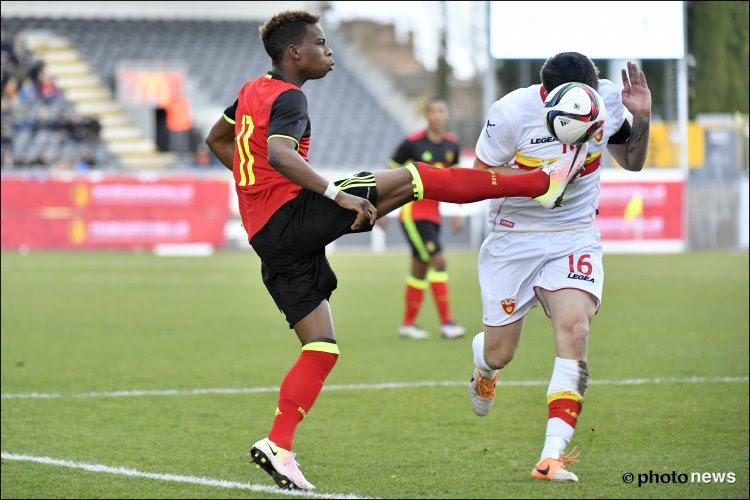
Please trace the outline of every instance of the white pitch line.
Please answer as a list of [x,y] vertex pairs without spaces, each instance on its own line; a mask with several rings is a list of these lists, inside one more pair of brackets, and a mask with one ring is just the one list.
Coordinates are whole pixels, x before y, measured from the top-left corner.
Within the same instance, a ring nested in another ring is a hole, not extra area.
[[164,473],[145,472],[130,468],[86,463],[40,456],[25,455],[2,452],[0,457],[4,460],[30,462],[83,470],[91,472],[107,473],[117,475],[166,481],[224,488],[246,490],[263,493],[268,493],[326,499],[339,498],[357,500],[371,498],[359,496],[353,494],[321,493],[285,490],[275,487],[225,480],[202,477]]
[[[100,398],[123,397],[200,395],[211,394],[240,394],[273,393],[278,392],[279,386],[269,387],[180,389],[148,390],[128,390],[107,392],[61,393],[3,393],[0,397],[4,399],[49,399],[72,398]],[[590,380],[589,385],[636,385],[676,383],[737,383],[748,382],[749,376],[732,377],[646,378],[611,380]],[[323,391],[362,390],[402,389],[425,387],[447,387],[466,386],[468,382],[464,381],[416,381],[416,382],[334,385],[324,386]],[[549,384],[549,380],[502,380],[497,383],[501,386],[545,386]]]

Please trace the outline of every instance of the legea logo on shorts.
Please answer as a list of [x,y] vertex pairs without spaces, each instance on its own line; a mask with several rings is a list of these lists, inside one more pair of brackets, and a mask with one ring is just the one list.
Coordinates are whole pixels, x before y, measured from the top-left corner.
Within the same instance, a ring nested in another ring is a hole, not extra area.
[[595,279],[589,276],[584,275],[575,273],[568,273],[567,278],[585,281],[593,283],[595,283]]
[[500,221],[499,221],[501,225],[511,228],[513,228],[515,224],[513,221],[511,221],[504,219],[500,219]]
[[514,298],[509,298],[501,300],[501,303],[502,307],[507,314],[510,315],[514,312],[516,305],[516,299]]

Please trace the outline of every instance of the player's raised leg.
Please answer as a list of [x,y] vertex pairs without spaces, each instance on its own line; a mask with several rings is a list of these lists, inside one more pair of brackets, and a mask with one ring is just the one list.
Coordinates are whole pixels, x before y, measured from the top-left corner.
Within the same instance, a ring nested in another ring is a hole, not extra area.
[[545,291],[541,292],[548,311],[552,319],[557,351],[552,375],[547,393],[548,418],[545,442],[539,461],[532,471],[532,477],[540,479],[559,481],[578,481],[577,475],[566,469],[565,464],[577,463],[577,455],[564,455],[564,451],[572,438],[581,410],[588,379],[587,344],[590,323],[597,309],[597,300],[591,295],[578,289],[564,289],[553,292]]
[[523,318],[511,324],[500,326],[493,326],[485,325],[484,332],[477,333],[472,342],[472,348],[475,367],[474,367],[469,385],[469,398],[474,413],[479,416],[484,416],[488,414],[494,402],[495,396],[495,386],[498,379],[499,370],[506,366],[513,358],[519,344],[523,327],[524,319]]
[[[503,175],[490,170],[467,169],[463,168],[439,169],[420,162],[405,165],[405,167],[376,172],[375,176],[378,194],[377,209],[379,218],[410,201],[424,199],[429,199],[453,203],[470,203],[486,199],[506,197],[543,197],[539,202],[548,208],[552,208],[563,193],[567,185],[583,167],[588,145],[583,145],[555,162],[536,170],[516,175]],[[552,200],[552,204],[545,204],[548,198]]]
[[337,360],[339,352],[335,339],[331,314],[328,301],[324,300],[318,307],[294,325],[294,329],[302,345],[302,353],[285,377],[280,387],[279,398],[273,425],[268,437],[260,440],[253,445],[250,454],[253,461],[270,475],[280,488],[311,490],[316,488],[302,475],[291,451],[294,434],[297,426],[309,411],[320,393],[324,382]]

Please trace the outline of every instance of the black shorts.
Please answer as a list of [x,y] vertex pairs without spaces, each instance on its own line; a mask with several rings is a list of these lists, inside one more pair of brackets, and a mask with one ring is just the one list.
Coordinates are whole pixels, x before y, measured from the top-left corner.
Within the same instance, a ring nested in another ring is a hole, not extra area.
[[[337,286],[337,279],[326,258],[325,246],[347,233],[371,231],[372,227],[368,222],[363,223],[358,230],[352,231],[351,226],[356,217],[356,212],[342,208],[332,200],[304,188],[296,198],[286,203],[275,212],[266,224],[251,240],[251,244],[261,259],[262,278],[264,283],[279,309],[284,313],[291,328],[316,308],[324,300],[328,300]],[[367,199],[374,205],[378,202],[374,176],[368,172],[361,172],[352,177],[334,183],[347,193]]]
[[415,260],[427,262],[435,255],[442,251],[442,246],[440,240],[440,224],[427,220],[417,220],[412,222],[402,221],[401,225],[411,248],[412,254]]

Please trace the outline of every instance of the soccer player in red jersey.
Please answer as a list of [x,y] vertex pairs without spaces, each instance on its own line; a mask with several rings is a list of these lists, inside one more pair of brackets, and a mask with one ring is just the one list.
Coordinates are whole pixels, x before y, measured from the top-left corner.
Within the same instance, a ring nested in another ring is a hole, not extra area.
[[302,11],[287,11],[275,15],[260,28],[261,39],[272,62],[272,70],[259,78],[249,81],[241,88],[237,99],[211,129],[206,142],[222,163],[233,171],[242,222],[251,244],[262,261],[262,280],[302,344],[302,353],[282,381],[276,413],[269,435],[251,446],[251,459],[262,468],[283,488],[311,490],[315,488],[302,474],[291,450],[294,433],[298,424],[310,410],[339,355],[329,304],[330,296],[338,281],[325,256],[325,246],[344,234],[371,230],[377,218],[411,201],[425,198],[456,203],[468,203],[484,199],[511,196],[537,197],[540,201],[558,198],[583,164],[572,154],[537,171],[506,177],[493,172],[470,169],[437,169],[421,163],[375,173],[363,172],[332,184],[312,169],[307,162],[311,131],[306,99],[300,88],[307,80],[323,78],[333,68],[334,62],[317,15]]
[[[412,253],[410,274],[406,280],[404,317],[398,330],[401,338],[428,339],[430,334],[415,324],[426,290],[430,288],[434,297],[440,318],[440,333],[445,338],[457,338],[465,335],[465,329],[453,321],[450,310],[450,300],[448,288],[448,274],[440,237],[442,219],[437,201],[426,199],[405,204],[402,208],[399,219]],[[460,148],[457,137],[445,131],[450,113],[446,101],[439,98],[432,98],[427,102],[425,113],[427,120],[427,129],[411,134],[398,145],[389,162],[394,169],[414,161],[422,161],[437,168],[450,168],[458,164]],[[463,226],[463,217],[454,217],[453,222],[453,232],[459,232]]]

